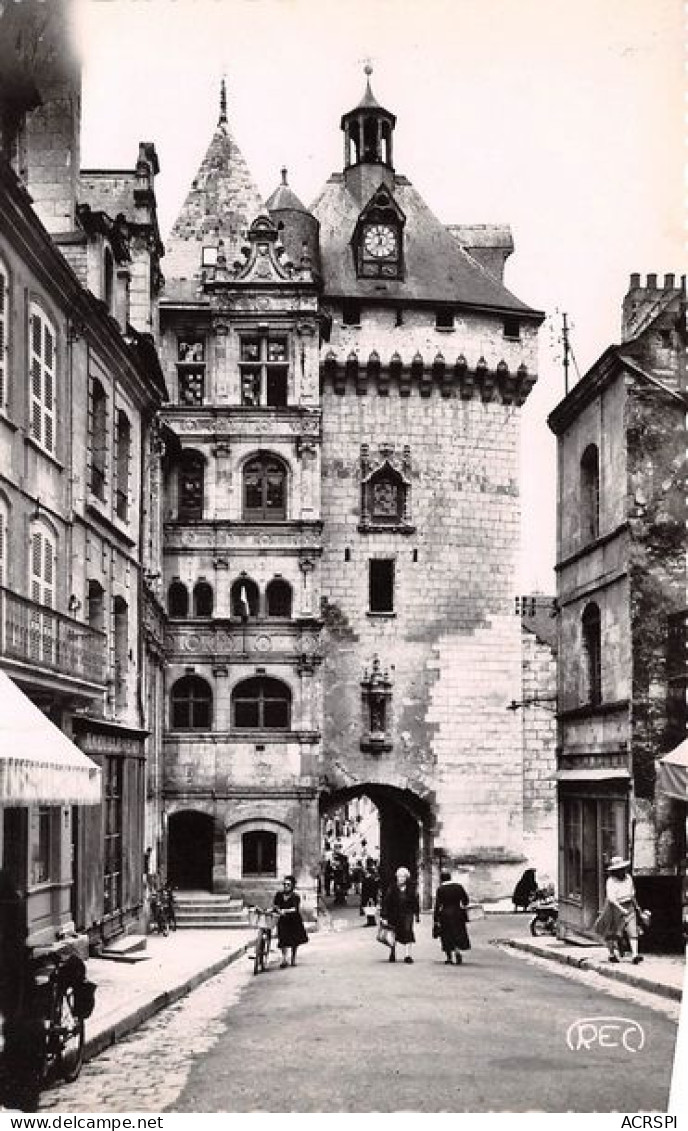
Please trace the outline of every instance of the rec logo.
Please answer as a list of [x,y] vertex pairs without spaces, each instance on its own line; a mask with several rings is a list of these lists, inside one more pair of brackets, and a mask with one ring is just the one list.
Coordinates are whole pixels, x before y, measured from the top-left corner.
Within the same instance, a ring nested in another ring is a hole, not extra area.
[[[645,1035],[641,1025],[636,1021],[624,1018],[600,1016],[580,1019],[573,1022],[567,1030],[566,1041],[569,1048],[573,1052],[620,1048],[632,1053],[640,1052],[645,1044]],[[660,1126],[673,1126],[669,1123]]]

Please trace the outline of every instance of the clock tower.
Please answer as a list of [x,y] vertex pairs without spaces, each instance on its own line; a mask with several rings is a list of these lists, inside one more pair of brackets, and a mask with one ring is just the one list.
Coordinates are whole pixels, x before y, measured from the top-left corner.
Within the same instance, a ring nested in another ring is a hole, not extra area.
[[320,575],[323,619],[321,812],[325,815],[362,794],[375,802],[380,818],[381,870],[387,881],[400,864],[416,874],[427,906],[440,863],[469,868],[471,895],[487,899],[510,891],[528,858],[540,863],[545,839],[552,845],[554,814],[545,838],[528,807],[521,725],[506,708],[521,684],[520,624],[513,614],[519,534],[518,465],[520,410],[536,377],[537,329],[543,318],[503,285],[503,263],[514,244],[505,226],[449,226],[442,223],[394,163],[395,115],[376,101],[367,66],[364,96],[342,119],[344,166],[330,177],[311,208],[320,231],[321,301],[329,336],[321,345],[322,473],[321,482],[322,554]]

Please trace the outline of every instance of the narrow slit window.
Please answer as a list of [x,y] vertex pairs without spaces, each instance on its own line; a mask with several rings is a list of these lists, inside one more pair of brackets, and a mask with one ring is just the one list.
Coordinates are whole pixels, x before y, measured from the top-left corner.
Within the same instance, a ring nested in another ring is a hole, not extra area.
[[369,612],[374,613],[392,613],[394,609],[394,559],[371,559],[369,563]]

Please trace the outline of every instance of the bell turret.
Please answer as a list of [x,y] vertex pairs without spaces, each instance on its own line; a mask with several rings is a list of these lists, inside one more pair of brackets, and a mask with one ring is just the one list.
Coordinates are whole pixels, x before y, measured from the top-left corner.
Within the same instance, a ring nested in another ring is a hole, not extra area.
[[345,148],[344,153],[345,169],[358,164],[378,164],[393,169],[393,134],[396,121],[396,116],[381,106],[373,95],[370,83],[371,65],[365,65],[366,87],[363,97],[357,106],[342,117],[341,126],[345,136]]

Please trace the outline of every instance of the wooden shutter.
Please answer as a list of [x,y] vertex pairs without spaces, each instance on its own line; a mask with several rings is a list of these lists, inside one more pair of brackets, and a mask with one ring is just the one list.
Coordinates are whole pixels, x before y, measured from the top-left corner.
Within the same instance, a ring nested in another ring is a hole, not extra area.
[[32,437],[51,454],[55,451],[56,346],[54,329],[39,309],[33,305],[30,312],[29,343],[31,397],[31,413],[30,428]]

